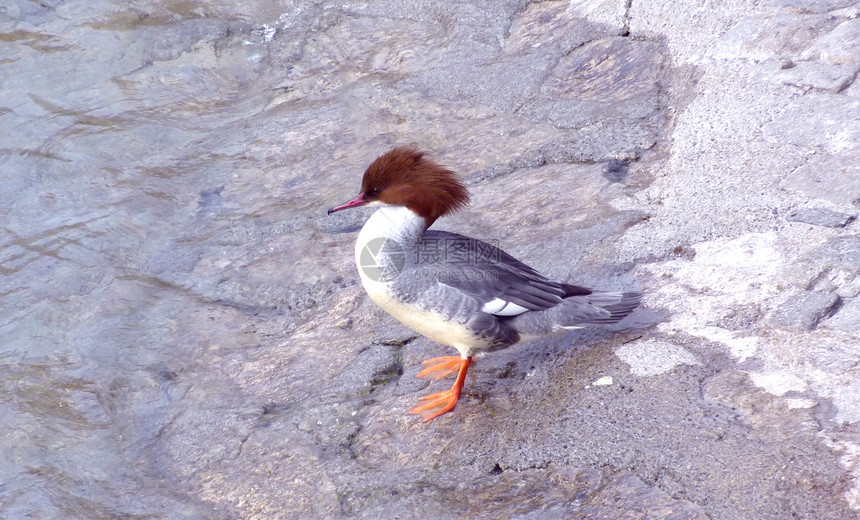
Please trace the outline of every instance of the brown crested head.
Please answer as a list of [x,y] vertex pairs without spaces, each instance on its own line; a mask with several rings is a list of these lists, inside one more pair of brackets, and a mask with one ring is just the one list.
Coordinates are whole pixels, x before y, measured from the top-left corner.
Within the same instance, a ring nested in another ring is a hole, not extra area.
[[361,195],[370,202],[377,201],[392,205],[406,206],[420,216],[424,217],[428,227],[437,219],[466,205],[469,201],[468,191],[453,172],[425,157],[425,153],[410,147],[397,147],[377,158],[364,173],[361,190]]

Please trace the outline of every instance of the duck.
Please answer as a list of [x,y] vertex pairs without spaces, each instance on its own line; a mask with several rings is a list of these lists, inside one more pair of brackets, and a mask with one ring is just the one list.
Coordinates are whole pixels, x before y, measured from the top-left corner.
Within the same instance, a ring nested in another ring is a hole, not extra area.
[[372,301],[401,323],[435,342],[456,349],[459,355],[443,356],[424,361],[416,377],[438,381],[456,372],[457,376],[450,389],[424,396],[408,413],[417,415],[426,422],[453,410],[462,392],[468,370],[478,356],[548,336],[593,325],[599,326],[617,323],[639,307],[643,294],[637,291],[601,291],[550,279],[491,243],[452,232],[430,229],[438,219],[465,207],[471,201],[468,189],[453,171],[430,159],[427,153],[411,146],[399,146],[376,158],[364,172],[358,195],[347,202],[329,209],[328,214],[365,206],[378,208],[366,221],[357,236],[354,259],[363,288]]

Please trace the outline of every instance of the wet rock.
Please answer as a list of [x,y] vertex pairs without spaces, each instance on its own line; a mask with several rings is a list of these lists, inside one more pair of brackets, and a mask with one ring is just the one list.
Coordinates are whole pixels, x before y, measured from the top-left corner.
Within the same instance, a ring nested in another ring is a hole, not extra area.
[[628,167],[623,162],[616,160],[611,160],[605,165],[603,175],[612,182],[623,182],[626,178],[629,172]]
[[633,342],[622,346],[615,351],[616,356],[629,365],[632,373],[641,376],[645,376],[661,374],[669,371],[675,367],[683,364],[692,365],[699,365],[700,363],[693,354],[679,346],[665,340],[649,339],[649,340]]
[[368,217],[368,211],[364,210],[353,210],[355,213],[348,211],[337,212],[327,216],[321,214],[314,221],[316,225],[322,231],[329,234],[344,234],[358,232]]
[[813,409],[808,407],[792,408],[788,402],[778,399],[776,395],[765,390],[756,388],[749,373],[727,371],[709,378],[705,383],[703,389],[706,398],[726,405],[739,412],[742,416],[754,429],[756,434],[766,438],[789,438],[795,435],[814,435],[820,428]]
[[574,128],[592,120],[597,116],[613,115],[612,119],[636,121],[654,115],[658,110],[659,81],[663,60],[660,46],[651,42],[643,42],[621,37],[612,37],[581,46],[562,57],[551,71],[541,87],[541,93],[555,101],[541,110],[536,107],[530,111],[533,117],[543,119],[548,117],[561,128]]
[[[606,517],[619,518],[644,518],[653,516],[668,519],[699,519],[703,520],[709,517],[704,510],[685,500],[676,500],[669,496],[665,491],[649,486],[634,475],[622,473],[614,476],[600,492],[590,499],[588,504],[583,511],[587,517],[602,518]],[[646,514],[631,511],[628,504],[637,504],[649,513]]]
[[824,227],[839,228],[844,227],[856,218],[853,216],[821,208],[802,208],[791,212],[786,218],[788,221],[805,223]]
[[769,319],[774,325],[805,330],[810,330],[816,327],[820,321],[827,318],[834,313],[841,301],[837,294],[805,291],[798,294],[793,295],[772,313]]
[[[512,514],[521,518],[644,518],[643,511],[665,518],[703,519],[708,517],[702,509],[687,501],[670,497],[666,492],[647,484],[631,474],[622,472],[605,477],[598,470],[565,466],[551,466],[546,469],[530,469],[514,472],[495,466],[490,473],[467,483],[460,483],[447,490],[445,498],[433,503],[438,509],[432,518],[494,518],[501,514]],[[417,490],[408,491],[392,490],[382,503],[362,510],[358,518],[381,518],[393,511],[398,511],[398,518],[409,519],[427,518],[427,503],[415,494]],[[502,505],[513,500],[519,503],[512,510]]]
[[379,387],[394,382],[401,376],[403,369],[397,347],[386,345],[373,345],[361,351],[348,365],[345,371],[334,378],[331,383],[333,388],[347,396],[352,397],[370,394]]

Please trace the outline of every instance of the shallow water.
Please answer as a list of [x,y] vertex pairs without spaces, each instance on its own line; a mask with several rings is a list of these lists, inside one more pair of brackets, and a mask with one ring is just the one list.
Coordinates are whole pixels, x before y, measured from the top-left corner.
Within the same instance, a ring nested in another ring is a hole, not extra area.
[[[0,166],[3,182],[0,192],[2,298],[0,360],[0,424],[5,424],[0,449],[0,518],[211,517],[211,513],[187,502],[148,465],[146,453],[170,417],[198,404],[196,399],[181,401],[189,386],[176,382],[179,373],[195,363],[212,338],[239,324],[218,318],[222,308],[262,305],[271,309],[283,303],[280,296],[247,295],[229,273],[233,265],[257,254],[253,248],[282,241],[302,213],[297,206],[272,200],[269,188],[299,181],[307,173],[283,168],[269,177],[258,168],[284,158],[260,158],[252,147],[260,133],[281,131],[266,124],[283,115],[265,109],[276,91],[268,59],[275,30],[285,30],[298,8],[259,2],[87,2],[4,2],[0,8]],[[190,305],[211,301],[209,316],[191,316]],[[295,260],[302,248],[282,248],[280,256]],[[208,334],[199,332],[208,321]]]
[[[558,129],[524,120],[490,120],[486,109],[459,102],[465,96],[477,104],[509,110],[526,101],[538,120],[545,106],[533,103],[538,85],[509,77],[512,69],[547,68],[555,58],[526,43],[530,28],[515,26],[510,57],[489,67],[475,66],[497,54],[514,8],[502,3],[482,10],[468,3],[444,8],[395,2],[384,4],[157,1],[128,3],[96,0],[34,3],[21,0],[0,7],[0,167],[4,181],[0,191],[2,302],[0,309],[0,424],[7,425],[0,444],[0,518],[220,518],[259,508],[287,516],[315,511],[322,517],[338,510],[338,479],[359,477],[343,459],[342,446],[356,432],[354,401],[379,374],[392,372],[394,347],[384,347],[353,375],[326,342],[336,342],[359,316],[352,292],[334,302],[331,319],[319,303],[331,303],[333,292],[357,283],[348,261],[352,245],[341,238],[364,218],[360,213],[321,220],[325,209],[353,194],[371,151],[420,137],[427,147],[449,142],[479,163],[497,164],[482,141],[504,139],[514,156],[560,135]],[[242,453],[283,464],[263,493],[243,460],[233,476],[231,461]],[[288,409],[298,425],[275,421],[279,429],[259,430]],[[459,112],[417,96],[418,92],[462,106]],[[585,36],[562,36],[559,46],[575,47]],[[326,384],[317,370],[322,364],[338,377]],[[635,149],[645,137],[633,134],[621,147]],[[599,145],[578,154],[604,154]],[[315,336],[320,321],[330,328]],[[524,161],[542,164],[542,155]]]

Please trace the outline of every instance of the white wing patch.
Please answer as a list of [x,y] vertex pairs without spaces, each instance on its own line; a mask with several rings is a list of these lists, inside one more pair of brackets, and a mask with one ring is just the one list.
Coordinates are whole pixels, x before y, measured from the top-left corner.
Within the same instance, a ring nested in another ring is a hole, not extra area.
[[481,311],[483,312],[499,316],[515,316],[526,312],[528,309],[519,305],[507,301],[500,298],[496,298],[484,304]]

